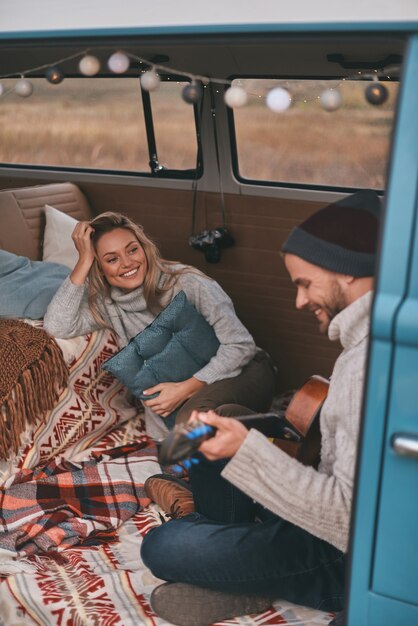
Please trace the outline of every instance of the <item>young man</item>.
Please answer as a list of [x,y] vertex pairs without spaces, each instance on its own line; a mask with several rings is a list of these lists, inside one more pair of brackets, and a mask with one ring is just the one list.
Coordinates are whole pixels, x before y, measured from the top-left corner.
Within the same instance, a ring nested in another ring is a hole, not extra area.
[[[341,610],[343,602],[345,559],[348,544],[350,516],[368,337],[380,204],[378,196],[373,191],[361,191],[318,211],[292,231],[282,247],[284,262],[297,291],[296,308],[310,310],[317,320],[320,332],[327,332],[330,340],[341,342],[343,350],[334,366],[328,394],[320,415],[321,457],[318,469],[303,465],[275,446],[257,430],[248,431],[239,421],[212,413],[199,414],[199,418],[217,428],[216,436],[201,445],[202,461],[191,470],[191,484],[196,511],[150,531],[143,541],[142,553],[144,562],[158,578],[169,581],[154,590],[151,603],[157,614],[171,622],[183,626],[203,626],[238,615],[266,610],[274,597],[325,610]],[[190,511],[191,492],[185,487],[163,476],[149,479],[148,494],[163,507],[175,500],[185,503],[184,512]]]

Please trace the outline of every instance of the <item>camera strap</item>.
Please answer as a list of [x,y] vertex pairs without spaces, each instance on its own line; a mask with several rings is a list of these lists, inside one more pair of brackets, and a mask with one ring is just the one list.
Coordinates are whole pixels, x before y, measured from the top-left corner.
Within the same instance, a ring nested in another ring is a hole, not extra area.
[[219,186],[221,203],[222,221],[222,226],[226,229],[226,217],[224,197],[222,180],[221,173],[220,160],[219,147],[216,123],[216,106],[213,83],[210,83],[211,110],[212,123],[217,166],[218,174]]
[[[216,124],[216,108],[213,84],[211,83],[207,86],[206,90],[209,89],[210,93],[210,102],[214,143],[218,175],[222,218],[222,226],[226,229],[226,215],[224,195],[221,175],[220,156],[219,147]],[[192,215],[192,230],[191,234],[195,235],[195,229],[197,202],[198,172],[201,161],[201,123],[204,97],[202,96],[196,117],[198,141],[198,148],[196,174],[193,184]],[[202,92],[205,93],[205,88]]]
[[201,131],[201,124],[205,89],[202,89],[202,96],[199,105],[195,109],[195,115],[197,135],[197,154],[196,171],[196,175],[193,181],[192,190],[193,188],[192,203],[192,225],[191,234],[193,235],[195,232],[196,208],[197,202],[197,192],[199,171],[202,164],[202,154]]

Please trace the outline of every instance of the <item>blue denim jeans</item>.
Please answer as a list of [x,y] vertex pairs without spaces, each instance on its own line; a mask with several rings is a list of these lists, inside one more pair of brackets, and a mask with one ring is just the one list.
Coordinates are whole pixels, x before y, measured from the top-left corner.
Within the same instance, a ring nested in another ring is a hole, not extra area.
[[142,557],[145,564],[157,577],[167,581],[184,582],[208,588],[247,594],[264,594],[327,611],[341,610],[343,602],[345,563],[345,555],[328,543],[317,538],[306,531],[278,517],[255,503],[220,476],[224,462],[211,463],[203,459],[192,471],[191,482],[198,512],[178,520],[173,520],[151,530],[142,541]]

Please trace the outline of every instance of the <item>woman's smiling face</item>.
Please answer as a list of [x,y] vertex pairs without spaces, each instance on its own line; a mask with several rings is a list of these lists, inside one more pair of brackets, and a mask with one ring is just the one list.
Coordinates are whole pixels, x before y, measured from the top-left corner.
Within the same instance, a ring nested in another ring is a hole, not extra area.
[[133,233],[129,230],[125,228],[117,228],[112,231],[106,233],[102,235],[96,244],[96,252],[99,265],[108,283],[125,291],[130,291],[142,285],[144,281],[147,270],[147,260],[143,248]]

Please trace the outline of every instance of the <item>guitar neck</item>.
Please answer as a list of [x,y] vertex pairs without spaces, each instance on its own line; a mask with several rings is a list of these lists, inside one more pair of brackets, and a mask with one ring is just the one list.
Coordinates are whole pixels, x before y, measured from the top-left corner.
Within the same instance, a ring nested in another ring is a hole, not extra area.
[[257,414],[233,417],[242,423],[249,430],[253,428],[259,431],[267,437],[292,441],[299,442],[304,438],[293,425],[288,421],[283,413],[276,414],[274,413],[268,413],[264,414]]

